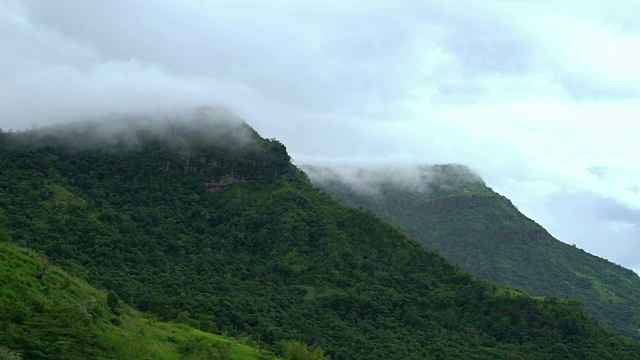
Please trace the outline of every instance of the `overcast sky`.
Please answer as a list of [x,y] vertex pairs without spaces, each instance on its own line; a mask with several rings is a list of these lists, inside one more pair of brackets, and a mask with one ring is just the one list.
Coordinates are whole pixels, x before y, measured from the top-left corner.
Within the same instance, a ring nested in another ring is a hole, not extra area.
[[512,199],[521,211],[546,227],[558,239],[630,268],[640,271],[640,99],[640,1],[582,1],[501,0],[489,1],[275,1],[58,0],[26,1],[0,0],[0,128],[19,129],[111,113],[154,111],[204,105],[223,105],[244,118],[264,136],[283,140],[296,162],[433,164],[454,162],[466,164],[482,175],[490,187]]

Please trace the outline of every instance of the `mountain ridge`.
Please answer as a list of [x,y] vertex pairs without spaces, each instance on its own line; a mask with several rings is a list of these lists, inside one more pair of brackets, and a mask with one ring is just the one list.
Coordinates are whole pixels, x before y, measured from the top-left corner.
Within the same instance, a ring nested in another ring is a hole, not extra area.
[[[38,142],[38,147],[8,147],[17,135],[0,134],[0,207],[6,215],[6,227],[14,242],[41,251],[74,273],[115,292],[128,303],[168,320],[185,317],[202,329],[216,328],[234,335],[247,334],[269,345],[287,339],[322,347],[333,359],[514,358],[638,358],[640,346],[604,330],[575,303],[554,298],[538,299],[476,279],[435,252],[430,251],[370,213],[344,207],[313,187],[304,173],[292,165],[283,143],[261,138],[254,132],[256,146],[241,147],[225,136],[214,142],[200,128],[178,131],[190,150],[156,138],[146,139],[135,147],[88,148],[70,150],[65,144]],[[215,192],[206,192],[206,183],[229,174],[243,174],[257,181],[232,183]],[[220,161],[221,165],[196,172],[184,171],[183,159],[204,157]],[[161,167],[168,159],[176,166]]]
[[[468,182],[451,191],[420,191],[384,179],[378,182],[378,192],[363,192],[349,182],[342,181],[336,172],[332,181],[326,181],[326,177],[316,177],[314,183],[321,189],[345,204],[372,211],[401,229],[428,247],[440,251],[447,257],[475,275],[502,285],[523,289],[533,295],[574,298],[583,302],[587,310],[609,328],[636,339],[640,339],[640,277],[631,270],[557,240],[539,224],[520,213],[509,199],[496,193],[482,182]],[[380,173],[376,171],[367,172],[363,170],[361,176],[380,180]],[[313,181],[315,172],[326,171],[319,168],[305,167]]]

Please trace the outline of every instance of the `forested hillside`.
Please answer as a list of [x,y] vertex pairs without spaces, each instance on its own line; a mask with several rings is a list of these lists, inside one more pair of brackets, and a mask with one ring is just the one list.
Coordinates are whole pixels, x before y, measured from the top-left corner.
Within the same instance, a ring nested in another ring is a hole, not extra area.
[[370,213],[344,207],[314,188],[303,173],[291,164],[285,148],[279,141],[262,139],[244,123],[211,121],[202,119],[151,124],[155,127],[91,123],[26,132],[0,134],[0,205],[6,236],[19,245],[44,252],[53,262],[99,286],[116,292],[122,300],[167,320],[180,319],[207,331],[247,336],[257,342],[276,344],[283,340],[295,340],[323,348],[333,359],[558,359],[640,359],[639,345],[603,329],[574,302],[551,297],[535,298],[476,279],[435,252],[425,248]]
[[496,283],[522,289],[533,295],[544,296],[557,296],[581,301],[589,313],[607,327],[640,341],[640,277],[632,271],[557,240],[538,224],[525,216],[506,198],[496,193],[484,184],[479,177],[462,166],[427,166],[393,179],[389,175],[393,170],[378,171],[362,169],[356,172],[359,182],[354,182],[329,169],[305,167],[315,184],[344,204],[369,210],[395,225],[430,249],[435,249],[474,275]]

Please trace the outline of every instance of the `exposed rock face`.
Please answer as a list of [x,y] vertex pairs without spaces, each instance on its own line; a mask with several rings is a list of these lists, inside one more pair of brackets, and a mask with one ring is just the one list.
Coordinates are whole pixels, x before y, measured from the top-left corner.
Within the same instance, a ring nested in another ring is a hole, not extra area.
[[221,190],[225,187],[234,183],[239,182],[254,182],[257,180],[250,180],[245,176],[237,174],[228,174],[222,176],[217,180],[215,181],[204,183],[206,192],[213,192]]

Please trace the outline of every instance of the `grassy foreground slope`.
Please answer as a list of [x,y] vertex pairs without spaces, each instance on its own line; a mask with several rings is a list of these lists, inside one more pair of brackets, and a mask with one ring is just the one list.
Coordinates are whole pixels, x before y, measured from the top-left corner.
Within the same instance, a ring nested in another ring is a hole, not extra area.
[[2,241],[0,248],[0,358],[17,359],[184,359],[254,359],[267,358],[267,354],[228,338],[202,332],[182,324],[162,323],[149,316],[135,311],[121,303],[107,300],[107,293],[93,288],[81,280],[69,275],[55,266],[47,266],[48,260],[33,252]]
[[[361,184],[356,186],[345,180],[337,173],[317,168],[309,168],[309,174],[318,186],[344,204],[369,210],[398,227],[428,248],[435,249],[474,275],[499,284],[522,289],[533,295],[559,297],[579,300],[588,312],[608,328],[640,341],[640,277],[632,271],[557,240],[538,224],[525,216],[506,198],[496,193],[462,166],[436,166],[422,168],[411,175],[411,179],[403,178],[404,183],[390,180],[387,174],[363,170],[358,173]],[[369,184],[367,189],[362,184]]]
[[195,122],[163,124],[161,128],[131,128],[101,144],[97,135],[114,129],[92,124],[73,130],[59,128],[16,134],[0,134],[0,201],[9,235],[16,243],[42,251],[57,263],[100,286],[114,291],[124,300],[142,310],[152,312],[166,320],[183,319],[203,330],[228,332],[272,345],[284,340],[296,340],[325,349],[332,359],[560,359],[639,359],[640,347],[633,342],[604,330],[574,302],[552,298],[538,299],[476,279],[432,250],[427,249],[372,214],[344,207],[317,190],[290,161],[284,146],[277,141],[263,139],[244,124]]

